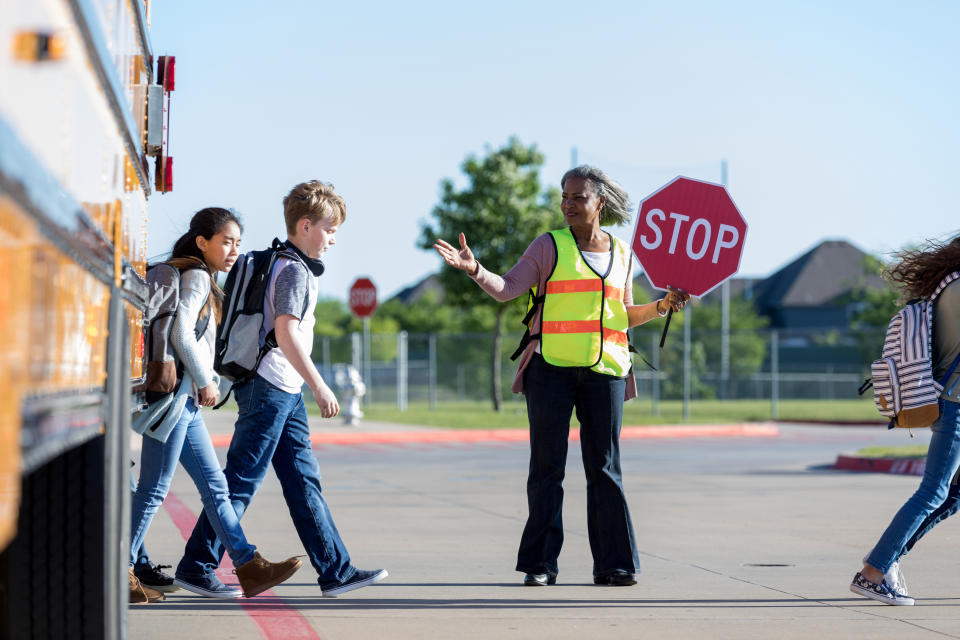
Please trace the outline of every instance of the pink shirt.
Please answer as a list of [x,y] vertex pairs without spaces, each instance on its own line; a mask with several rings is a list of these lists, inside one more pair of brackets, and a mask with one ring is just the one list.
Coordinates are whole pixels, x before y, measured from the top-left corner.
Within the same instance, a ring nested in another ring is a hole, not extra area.
[[[553,270],[555,262],[555,248],[553,239],[546,233],[535,239],[527,248],[515,266],[502,276],[489,272],[480,264],[476,274],[470,277],[487,293],[501,303],[525,294],[532,288],[538,285],[538,291],[545,291],[546,281]],[[538,340],[531,340],[520,357],[518,369],[511,388],[514,393],[523,393],[523,374],[534,354]],[[633,270],[631,258],[627,281],[623,284],[624,296],[624,305],[633,305],[632,290]],[[634,377],[631,371],[626,378],[625,401],[637,396],[637,391]],[[542,306],[535,314],[531,321],[530,330],[532,335],[540,332]]]

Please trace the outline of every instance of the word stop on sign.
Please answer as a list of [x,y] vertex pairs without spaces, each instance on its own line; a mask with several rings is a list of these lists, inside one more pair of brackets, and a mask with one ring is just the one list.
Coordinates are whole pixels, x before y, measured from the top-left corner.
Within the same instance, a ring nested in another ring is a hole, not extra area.
[[736,227],[723,223],[719,224],[715,235],[710,221],[705,218],[697,218],[690,224],[686,224],[692,219],[689,215],[673,212],[667,214],[661,209],[655,208],[646,212],[645,221],[650,233],[644,232],[639,238],[642,246],[647,250],[653,251],[660,248],[665,238],[661,225],[663,225],[669,235],[669,243],[668,254],[675,255],[679,244],[691,260],[698,261],[709,255],[712,263],[717,264],[722,250],[736,247],[740,239],[740,233]]
[[350,306],[359,306],[361,307],[372,306],[376,304],[376,290],[364,288],[362,289],[354,289],[350,291]]

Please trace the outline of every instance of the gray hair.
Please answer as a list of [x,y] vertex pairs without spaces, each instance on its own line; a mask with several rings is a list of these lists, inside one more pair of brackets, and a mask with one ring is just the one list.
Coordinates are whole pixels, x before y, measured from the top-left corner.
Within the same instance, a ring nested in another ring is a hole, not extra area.
[[590,186],[596,196],[604,198],[605,202],[600,214],[600,225],[607,225],[613,224],[622,225],[629,222],[631,205],[627,192],[600,169],[587,165],[581,165],[567,171],[560,180],[562,189],[570,177],[583,178]]

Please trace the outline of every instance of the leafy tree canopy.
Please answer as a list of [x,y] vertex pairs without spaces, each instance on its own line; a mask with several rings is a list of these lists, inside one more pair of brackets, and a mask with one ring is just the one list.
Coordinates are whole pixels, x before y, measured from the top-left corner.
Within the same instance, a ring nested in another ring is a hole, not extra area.
[[[563,226],[563,218],[559,208],[560,193],[555,187],[541,188],[539,172],[545,159],[534,145],[526,146],[513,136],[506,145],[496,150],[488,150],[483,158],[470,154],[460,166],[469,181],[465,189],[458,191],[450,178],[440,182],[440,202],[432,210],[432,221],[422,225],[420,246],[430,251],[436,239],[441,238],[459,247],[458,234],[462,232],[478,260],[491,272],[503,274],[513,266],[533,239],[545,232]],[[480,305],[495,307],[499,303],[477,289],[476,284],[457,270],[444,263],[439,276],[449,304],[468,306]]]
[[[422,248],[432,251],[434,243],[439,237],[458,247],[460,233],[464,234],[476,257],[489,270],[498,274],[506,273],[518,260],[526,248],[538,236],[564,224],[560,208],[560,192],[554,187],[542,189],[539,173],[545,159],[534,145],[526,146],[512,136],[506,145],[496,150],[489,149],[483,158],[469,154],[460,167],[469,182],[465,189],[457,190],[452,180],[444,178],[440,185],[440,202],[432,210],[432,222],[423,224],[420,242]],[[448,304],[467,309],[472,307],[493,309],[493,319],[491,351],[491,394],[495,411],[501,407],[500,365],[501,361],[501,329],[507,308],[479,290],[473,281],[444,262],[439,275]]]
[[854,311],[851,318],[851,327],[855,329],[864,329],[870,327],[885,327],[900,307],[899,292],[888,282],[884,281],[885,286],[880,289],[866,285],[866,278],[870,275],[880,275],[886,266],[880,258],[868,255],[865,259],[863,267],[863,275],[858,283],[851,291],[849,295],[850,301],[854,302]]

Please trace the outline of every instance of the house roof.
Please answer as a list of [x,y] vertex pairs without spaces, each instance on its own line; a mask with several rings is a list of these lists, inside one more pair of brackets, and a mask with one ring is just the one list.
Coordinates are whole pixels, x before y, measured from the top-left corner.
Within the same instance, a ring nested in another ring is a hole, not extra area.
[[879,275],[866,273],[865,268],[868,255],[845,240],[826,240],[763,280],[757,287],[757,304],[760,309],[791,307],[815,307],[826,306],[858,285],[880,288],[886,286]]
[[438,301],[442,301],[444,295],[444,291],[436,272],[425,277],[414,284],[402,289],[389,299],[397,299],[405,304],[409,304],[415,302],[431,291],[435,292]]

